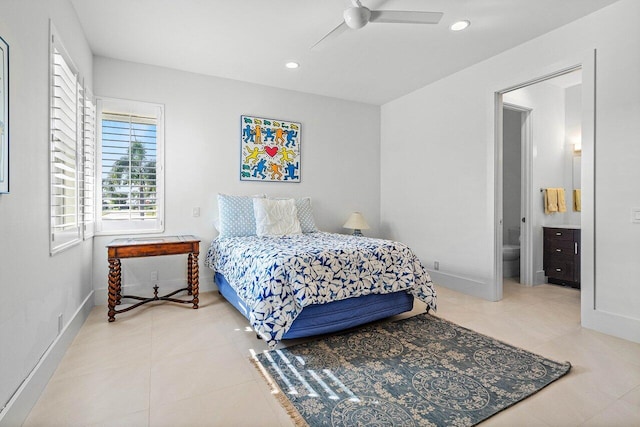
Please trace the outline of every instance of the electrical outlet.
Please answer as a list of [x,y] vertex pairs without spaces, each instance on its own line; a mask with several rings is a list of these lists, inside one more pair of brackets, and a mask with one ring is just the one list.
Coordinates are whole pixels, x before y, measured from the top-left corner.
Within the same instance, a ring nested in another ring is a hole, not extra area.
[[61,312],[58,316],[58,334],[60,334],[62,330],[64,325],[63,322],[63,315]]
[[200,207],[194,207],[192,211],[192,216],[195,217],[199,217],[200,215]]
[[151,281],[155,282],[158,281],[158,271],[152,271],[151,274]]
[[439,270],[439,261],[434,261],[434,270]]

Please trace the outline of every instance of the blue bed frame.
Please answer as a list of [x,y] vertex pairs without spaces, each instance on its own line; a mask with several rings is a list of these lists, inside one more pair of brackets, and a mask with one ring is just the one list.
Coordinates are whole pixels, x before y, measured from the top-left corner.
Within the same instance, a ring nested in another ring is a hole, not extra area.
[[[403,291],[389,294],[374,294],[332,302],[325,304],[315,304],[304,308],[293,323],[291,328],[284,334],[283,339],[300,338],[339,331],[409,311],[413,308],[414,297],[407,292]],[[248,319],[249,312],[245,304],[238,296],[222,274],[215,272],[214,282],[217,286],[220,294]]]

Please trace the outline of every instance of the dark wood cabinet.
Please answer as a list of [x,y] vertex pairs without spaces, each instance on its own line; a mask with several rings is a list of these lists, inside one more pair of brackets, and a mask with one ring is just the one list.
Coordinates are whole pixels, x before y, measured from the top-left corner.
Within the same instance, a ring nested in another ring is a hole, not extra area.
[[543,267],[549,283],[565,285],[577,288],[580,288],[580,264],[581,242],[581,230],[578,228],[565,228],[543,227],[544,233],[544,244]]

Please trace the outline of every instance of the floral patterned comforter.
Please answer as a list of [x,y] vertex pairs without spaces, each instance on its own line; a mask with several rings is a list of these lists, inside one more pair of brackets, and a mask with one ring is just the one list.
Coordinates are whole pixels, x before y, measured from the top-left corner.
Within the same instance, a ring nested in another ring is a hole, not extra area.
[[385,240],[321,232],[278,237],[260,237],[256,236],[221,238],[216,238],[209,248],[205,262],[207,266],[224,275],[231,286],[250,309],[250,323],[259,335],[272,347],[276,345],[304,307],[369,294],[382,294],[406,290],[435,310],[436,306],[436,294],[429,276],[420,261],[410,249],[402,243]]

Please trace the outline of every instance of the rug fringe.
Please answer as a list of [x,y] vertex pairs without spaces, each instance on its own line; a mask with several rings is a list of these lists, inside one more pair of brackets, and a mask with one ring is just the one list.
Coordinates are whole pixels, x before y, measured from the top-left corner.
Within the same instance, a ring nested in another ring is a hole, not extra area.
[[255,356],[251,356],[250,359],[255,368],[258,370],[270,386],[272,390],[272,394],[280,404],[284,408],[296,427],[309,427],[309,425],[273,379]]

